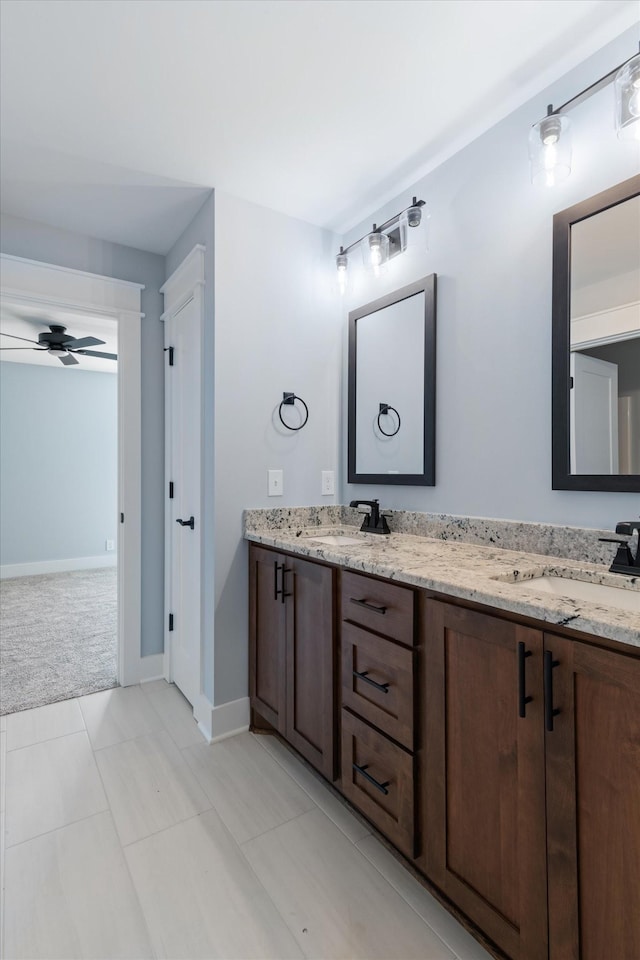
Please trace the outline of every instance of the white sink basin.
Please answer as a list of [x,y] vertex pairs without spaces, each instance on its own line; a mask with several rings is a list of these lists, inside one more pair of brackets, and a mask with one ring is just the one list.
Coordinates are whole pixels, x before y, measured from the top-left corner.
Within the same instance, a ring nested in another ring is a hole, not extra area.
[[310,536],[305,539],[315,542],[322,543],[333,546],[337,546],[361,544],[364,542],[363,540],[349,535],[337,534],[338,535]]
[[517,584],[519,588],[533,592],[547,594],[554,596],[586,601],[637,613],[640,613],[640,590],[614,586],[607,584],[595,583],[577,579],[548,574],[527,580],[519,580]]

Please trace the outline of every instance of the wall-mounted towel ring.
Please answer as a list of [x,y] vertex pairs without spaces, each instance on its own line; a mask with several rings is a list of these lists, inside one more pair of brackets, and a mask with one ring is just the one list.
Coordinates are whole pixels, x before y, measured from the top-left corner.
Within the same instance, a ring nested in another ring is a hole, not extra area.
[[[304,400],[293,393],[287,392],[283,392],[283,398],[278,409],[279,419],[285,428],[291,431],[299,431],[305,426],[308,420],[309,413],[308,408]],[[299,426],[295,427],[288,425],[283,418],[282,413],[282,409],[284,405],[294,405],[296,400],[300,402],[304,408],[305,414],[303,422]]]
[[[387,437],[393,437],[399,432],[401,424],[401,418],[396,408],[388,404],[380,403],[379,406],[379,413],[377,419],[377,423],[380,433]],[[389,433],[384,430],[381,425],[380,419],[382,415],[388,415],[392,411],[394,412],[397,418],[397,427],[393,432]]]

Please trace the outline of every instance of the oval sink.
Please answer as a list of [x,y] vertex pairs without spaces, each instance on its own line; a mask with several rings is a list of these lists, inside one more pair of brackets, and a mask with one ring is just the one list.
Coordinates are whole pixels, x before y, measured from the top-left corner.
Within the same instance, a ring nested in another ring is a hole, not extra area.
[[316,536],[318,537],[311,536],[306,538],[311,541],[334,546],[361,544],[365,542],[364,540],[348,535],[337,534],[337,535]]
[[626,588],[553,575],[545,575],[531,579],[518,581],[518,586],[523,589],[540,593],[577,600],[583,600],[633,612],[640,613],[640,590]]

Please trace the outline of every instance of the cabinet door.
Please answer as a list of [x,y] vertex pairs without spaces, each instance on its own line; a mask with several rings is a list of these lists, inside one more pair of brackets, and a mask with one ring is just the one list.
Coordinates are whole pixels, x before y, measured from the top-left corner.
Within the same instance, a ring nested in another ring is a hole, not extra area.
[[[542,697],[542,633],[450,604],[427,602],[425,676],[426,691],[425,762],[422,784],[422,834],[426,850],[425,869],[431,879],[513,960],[543,960],[547,954],[546,863],[543,708]],[[533,699],[525,704],[525,717],[520,716],[518,644],[524,644],[525,694]]]
[[285,558],[272,550],[250,545],[250,694],[252,707],[281,733],[285,733],[285,666],[286,646],[285,625],[286,605],[283,601],[282,585]]
[[546,634],[544,651],[550,655],[549,709],[560,711],[553,718],[553,730],[546,731],[550,959],[555,960],[636,960],[640,955],[640,659]]
[[287,597],[287,620],[286,624],[287,644],[287,691],[286,736],[290,743],[317,769],[330,780],[335,779],[334,647],[335,643],[334,586],[334,569],[323,565],[288,557],[284,574]]

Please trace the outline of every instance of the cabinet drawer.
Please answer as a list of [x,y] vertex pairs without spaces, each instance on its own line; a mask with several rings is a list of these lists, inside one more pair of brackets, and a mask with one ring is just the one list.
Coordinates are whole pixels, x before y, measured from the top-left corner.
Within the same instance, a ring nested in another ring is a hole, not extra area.
[[379,581],[363,575],[350,572],[342,572],[342,618],[388,636],[408,645],[414,645],[414,594],[412,590],[393,583]]
[[345,796],[403,852],[410,858],[414,858],[414,757],[362,721],[343,709],[342,714],[342,788]]
[[410,750],[414,750],[414,652],[349,623],[342,624],[342,703]]

